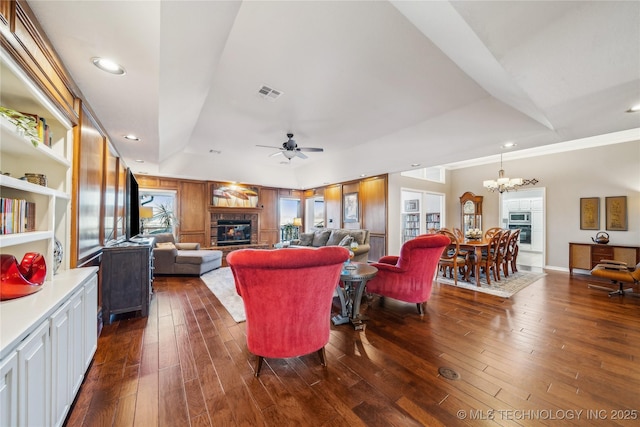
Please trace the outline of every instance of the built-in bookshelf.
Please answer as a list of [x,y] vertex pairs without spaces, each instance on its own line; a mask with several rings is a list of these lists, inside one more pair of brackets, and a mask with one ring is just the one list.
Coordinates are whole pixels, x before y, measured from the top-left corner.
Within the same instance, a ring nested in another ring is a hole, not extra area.
[[406,213],[402,215],[402,244],[416,237],[421,234],[420,227],[420,213]]
[[[63,251],[70,247],[70,220],[72,148],[72,125],[53,105],[13,60],[4,52],[0,50],[0,89],[4,114],[0,114],[0,172],[0,188],[4,221],[0,238],[0,253],[14,255],[19,262],[28,251],[44,254],[47,267],[47,280],[51,279],[54,273],[56,240],[62,245]],[[6,110],[15,111],[39,117],[35,129],[40,133],[37,139],[12,117]],[[59,266],[58,271],[66,270],[69,265],[68,255]],[[29,206],[24,212],[19,206]],[[42,179],[33,181],[34,175]],[[6,223],[10,218],[11,224]]]
[[436,229],[436,230],[441,228],[440,213],[427,213],[426,216],[426,230]]

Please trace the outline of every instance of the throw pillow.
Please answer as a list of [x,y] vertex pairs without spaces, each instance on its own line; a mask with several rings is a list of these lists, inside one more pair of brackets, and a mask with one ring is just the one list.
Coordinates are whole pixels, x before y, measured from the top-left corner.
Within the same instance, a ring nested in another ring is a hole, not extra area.
[[174,249],[175,247],[174,243],[168,242],[159,242],[155,244],[157,248],[166,249]]
[[314,233],[302,233],[300,234],[299,243],[297,243],[301,246],[311,246],[313,242],[314,237]]
[[333,230],[332,230],[329,238],[326,244],[328,246],[330,246],[339,245],[341,240],[343,240],[344,237],[349,235],[349,232],[345,230],[335,229]]
[[366,232],[362,230],[352,230],[354,231],[350,231],[350,234],[359,245],[360,245],[364,244],[365,238],[365,234]]
[[350,247],[350,246],[353,241],[354,240],[352,236],[346,235],[338,244],[339,246]]
[[326,246],[326,245],[331,233],[331,230],[316,230],[314,233],[313,241],[312,242],[312,246],[317,247]]

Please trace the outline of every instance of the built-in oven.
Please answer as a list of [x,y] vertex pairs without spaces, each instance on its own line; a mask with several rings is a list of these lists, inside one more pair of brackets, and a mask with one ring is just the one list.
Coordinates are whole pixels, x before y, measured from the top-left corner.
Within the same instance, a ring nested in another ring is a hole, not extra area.
[[511,224],[531,224],[531,212],[527,211],[515,211],[513,212],[509,212],[509,218],[508,223]]
[[516,229],[520,229],[521,230],[519,238],[519,243],[524,244],[531,244],[531,225],[529,224],[509,224],[508,228],[512,230]]

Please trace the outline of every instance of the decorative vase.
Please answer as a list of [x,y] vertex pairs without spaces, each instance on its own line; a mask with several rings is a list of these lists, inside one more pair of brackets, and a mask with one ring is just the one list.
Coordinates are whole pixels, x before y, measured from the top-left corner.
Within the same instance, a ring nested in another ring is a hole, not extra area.
[[61,243],[61,242],[56,239],[54,239],[54,256],[53,254],[54,267],[53,265],[54,274],[56,274],[58,270],[62,263],[63,257],[63,247]]
[[42,286],[46,277],[46,265],[44,257],[40,253],[31,252],[25,254],[20,264],[13,255],[5,254],[0,255],[1,266],[0,293],[0,301],[8,300],[23,297],[34,293],[42,289]]

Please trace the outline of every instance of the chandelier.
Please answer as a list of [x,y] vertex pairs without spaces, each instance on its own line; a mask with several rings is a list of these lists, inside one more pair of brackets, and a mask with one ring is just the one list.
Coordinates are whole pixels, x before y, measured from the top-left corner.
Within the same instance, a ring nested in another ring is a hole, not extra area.
[[504,170],[502,164],[502,153],[500,159],[500,166],[499,175],[497,180],[483,180],[483,186],[487,189],[492,192],[498,191],[500,193],[511,191],[517,191],[517,188],[526,185],[534,185],[539,181],[536,179],[509,178],[504,176]]

